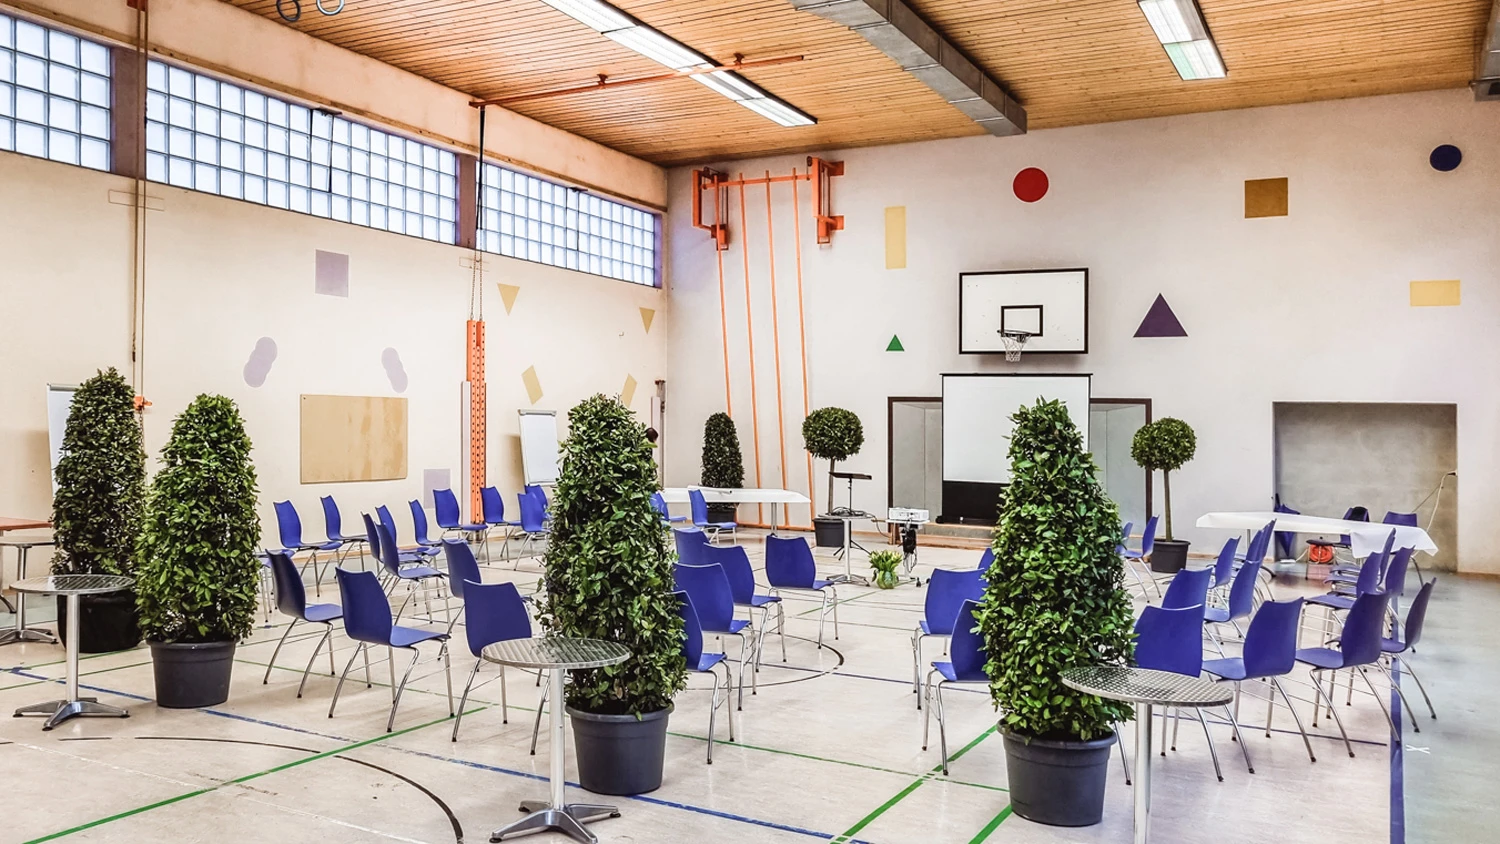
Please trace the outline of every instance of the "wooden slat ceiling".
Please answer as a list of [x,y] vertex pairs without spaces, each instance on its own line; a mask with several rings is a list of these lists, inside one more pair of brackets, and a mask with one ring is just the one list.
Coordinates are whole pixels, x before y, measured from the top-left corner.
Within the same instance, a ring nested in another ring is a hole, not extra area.
[[[1133,0],[907,0],[1025,105],[1032,130],[1185,113],[1464,86],[1470,80],[1490,0],[1199,0],[1230,74],[1226,80],[1181,82]],[[745,71],[746,77],[819,119],[815,127],[782,128],[685,79],[518,103],[513,110],[662,165],[983,134],[980,129],[851,30],[793,8],[782,0],[615,0],[616,6],[719,62],[801,54],[805,61]],[[485,99],[586,84],[602,73],[620,79],[663,72],[659,67],[536,0],[349,0],[338,16],[323,17],[305,0],[301,31]],[[278,21],[274,0],[224,0]]]

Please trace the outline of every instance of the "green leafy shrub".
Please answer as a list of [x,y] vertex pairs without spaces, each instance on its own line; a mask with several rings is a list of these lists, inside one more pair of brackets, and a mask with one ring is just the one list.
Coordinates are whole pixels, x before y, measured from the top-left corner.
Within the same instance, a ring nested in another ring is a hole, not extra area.
[[1192,428],[1182,420],[1171,417],[1165,417],[1137,429],[1132,442],[1131,457],[1141,466],[1149,471],[1158,470],[1163,471],[1163,487],[1165,495],[1165,539],[1171,541],[1173,537],[1170,483],[1170,472],[1178,469],[1194,457],[1196,449],[1196,437]]
[[830,407],[815,410],[806,417],[802,425],[802,433],[806,449],[815,457],[830,461],[829,472],[828,508],[832,509],[834,480],[832,476],[837,461],[844,460],[858,453],[864,442],[862,425],[858,417],[852,412],[842,408]]
[[569,411],[569,434],[561,446],[560,472],[552,505],[551,537],[545,556],[546,597],[539,616],[549,633],[616,641],[628,648],[632,658],[616,665],[573,672],[566,703],[574,708],[596,714],[639,714],[664,710],[686,683],[686,667],[682,652],[684,625],[669,594],[674,588],[673,566],[658,513],[651,506],[650,497],[657,489],[654,463],[643,425],[616,399],[597,394]]
[[702,456],[702,470],[700,480],[701,486],[723,488],[740,488],[744,481],[744,468],[736,427],[727,413],[719,412],[711,415],[705,422]]
[[162,467],[152,480],[139,547],[137,587],[142,632],[149,640],[178,643],[236,641],[251,633],[256,606],[260,564],[254,555],[258,536],[256,471],[249,458],[252,446],[235,403],[226,397],[200,394],[176,420],[161,454]]
[[887,549],[882,549],[871,554],[868,562],[875,573],[874,580],[875,585],[883,589],[894,588],[900,581],[895,569],[903,562],[903,557],[900,553]]
[[1109,734],[1113,724],[1131,718],[1131,706],[1070,690],[1060,680],[1062,670],[1080,666],[1128,663],[1133,651],[1133,617],[1130,600],[1122,588],[1123,564],[1115,549],[1120,535],[1119,511],[1097,483],[1095,465],[1064,405],[1056,400],[1018,409],[1010,447],[1011,482],[1003,494],[993,545],[994,562],[986,574],[987,586],[977,617],[989,659],[986,665],[992,700],[1002,713],[1001,726],[1019,735],[1057,740],[1088,740]]
[[113,367],[83,382],[74,395],[66,425],[58,467],[52,515],[57,550],[52,566],[53,573],[132,575],[145,495],[145,455],[141,430],[133,406],[134,390]]

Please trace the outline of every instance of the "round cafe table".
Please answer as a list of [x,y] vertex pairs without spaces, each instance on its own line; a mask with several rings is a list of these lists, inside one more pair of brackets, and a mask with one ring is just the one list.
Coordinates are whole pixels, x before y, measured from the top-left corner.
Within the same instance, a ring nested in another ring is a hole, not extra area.
[[1066,669],[1061,674],[1062,683],[1070,688],[1103,698],[1134,704],[1137,734],[1134,782],[1134,844],[1146,844],[1149,838],[1153,707],[1197,708],[1226,705],[1233,700],[1232,691],[1227,687],[1194,677],[1169,672],[1125,666],[1095,666]]
[[582,824],[608,817],[620,817],[615,806],[588,804],[567,804],[565,796],[566,774],[564,703],[564,673],[569,670],[601,667],[622,662],[630,657],[630,651],[621,644],[595,639],[553,636],[507,640],[487,646],[482,650],[482,659],[502,665],[550,671],[550,797],[548,801],[527,800],[520,803],[520,810],[529,815],[494,831],[490,842],[500,842],[504,837],[545,830],[561,831],[582,844],[597,844],[598,839]]
[[90,574],[64,574],[16,580],[11,586],[19,593],[65,596],[68,616],[66,634],[66,698],[23,707],[16,710],[15,716],[48,716],[42,730],[50,730],[67,719],[77,716],[100,716],[129,717],[125,709],[98,703],[95,698],[80,698],[78,694],[78,679],[80,596],[114,592],[133,587],[134,579],[125,576]]

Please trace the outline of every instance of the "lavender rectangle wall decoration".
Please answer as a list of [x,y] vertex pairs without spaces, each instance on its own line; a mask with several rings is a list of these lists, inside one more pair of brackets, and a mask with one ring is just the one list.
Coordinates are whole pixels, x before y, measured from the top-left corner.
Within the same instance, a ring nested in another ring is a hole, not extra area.
[[428,508],[435,508],[433,491],[437,489],[451,489],[451,469],[424,469],[423,474],[423,505]]
[[347,298],[349,279],[349,256],[345,254],[321,250],[316,250],[315,294]]

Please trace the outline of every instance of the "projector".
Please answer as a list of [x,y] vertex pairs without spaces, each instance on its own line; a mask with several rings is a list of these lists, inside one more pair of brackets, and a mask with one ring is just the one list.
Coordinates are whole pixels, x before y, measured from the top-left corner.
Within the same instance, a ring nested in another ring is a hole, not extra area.
[[922,524],[930,521],[930,513],[927,509],[904,508],[888,508],[887,522]]

